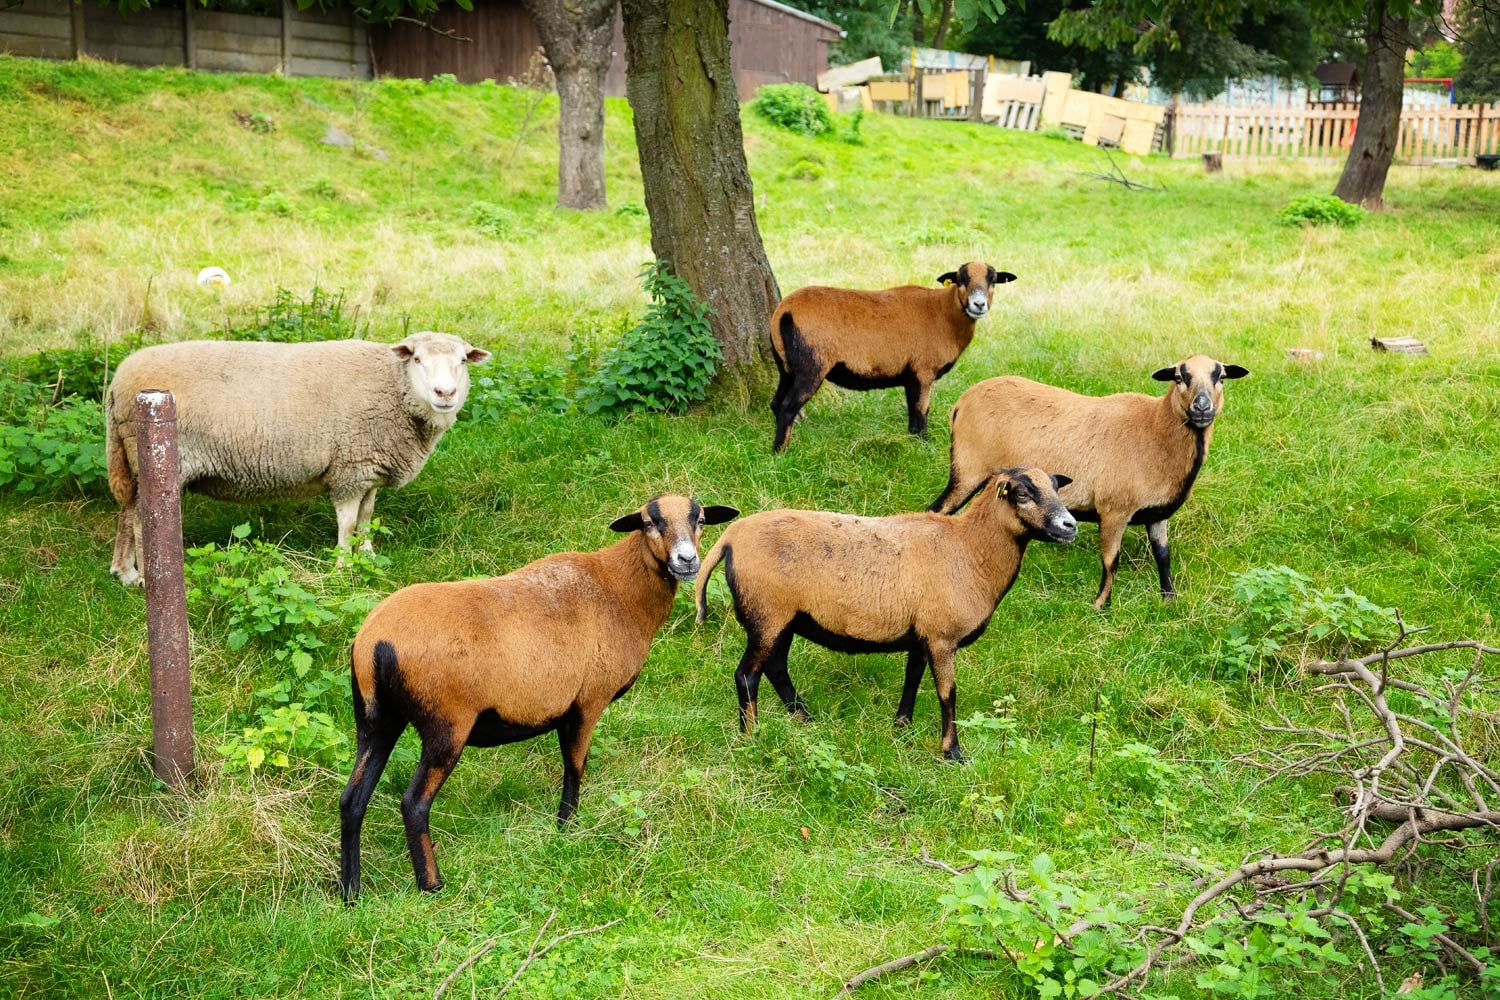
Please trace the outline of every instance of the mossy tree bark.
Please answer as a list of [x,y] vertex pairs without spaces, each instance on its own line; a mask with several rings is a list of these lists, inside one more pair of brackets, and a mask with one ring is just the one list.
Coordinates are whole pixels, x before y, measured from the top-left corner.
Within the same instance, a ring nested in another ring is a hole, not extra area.
[[1365,14],[1367,51],[1361,83],[1361,99],[1354,140],[1334,194],[1344,201],[1377,210],[1383,206],[1383,189],[1399,137],[1403,97],[1405,52],[1409,43],[1411,19],[1409,12],[1394,10],[1389,0],[1367,0]]
[[547,59],[556,79],[560,101],[559,134],[559,180],[558,203],[564,207],[587,210],[606,208],[603,131],[604,125],[603,82],[611,60],[610,43],[613,34],[616,0],[521,0],[537,27]]
[[768,322],[780,296],[758,229],[741,128],[737,90],[730,66],[727,0],[622,0],[628,69],[627,91],[632,108],[655,257],[666,261],[714,311],[712,325],[725,355],[718,388],[746,397],[770,377],[764,360],[769,351]]

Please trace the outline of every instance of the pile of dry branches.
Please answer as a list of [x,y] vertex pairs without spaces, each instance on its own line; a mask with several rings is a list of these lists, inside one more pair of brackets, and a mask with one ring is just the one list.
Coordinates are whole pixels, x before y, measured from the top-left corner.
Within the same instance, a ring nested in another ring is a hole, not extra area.
[[[1399,636],[1387,649],[1367,656],[1310,663],[1305,670],[1332,699],[1342,724],[1334,729],[1298,724],[1277,708],[1278,724],[1264,727],[1268,733],[1282,734],[1278,744],[1244,754],[1240,760],[1268,771],[1260,783],[1284,777],[1333,776],[1346,821],[1337,831],[1316,834],[1304,850],[1290,855],[1259,851],[1231,870],[1200,878],[1193,886],[1200,889],[1170,926],[1141,925],[1130,943],[1144,952],[1137,963],[1102,985],[1102,993],[1126,996],[1145,984],[1154,971],[1193,959],[1181,946],[1187,938],[1223,915],[1251,918],[1297,909],[1306,916],[1344,926],[1357,938],[1383,993],[1387,989],[1379,959],[1350,907],[1340,907],[1351,875],[1363,866],[1391,866],[1414,879],[1420,866],[1443,852],[1417,852],[1424,845],[1438,845],[1460,852],[1489,850],[1469,866],[1481,936],[1488,945],[1493,939],[1488,915],[1500,832],[1500,770],[1490,764],[1500,750],[1500,713],[1494,706],[1500,675],[1483,673],[1486,657],[1500,655],[1500,649],[1472,641],[1402,646],[1417,630],[1407,630],[1398,618]],[[1391,675],[1397,661],[1447,650],[1471,650],[1474,658],[1466,669],[1450,669],[1426,683]],[[1480,975],[1486,964],[1450,934],[1437,934],[1441,972],[1459,968]],[[1383,906],[1407,922],[1419,918],[1392,900]],[[1058,935],[1063,942],[1087,928],[1074,925]],[[899,959],[878,968],[884,971],[916,963]],[[863,973],[846,983],[846,989],[870,979]],[[926,859],[926,863],[957,873],[956,869]]]

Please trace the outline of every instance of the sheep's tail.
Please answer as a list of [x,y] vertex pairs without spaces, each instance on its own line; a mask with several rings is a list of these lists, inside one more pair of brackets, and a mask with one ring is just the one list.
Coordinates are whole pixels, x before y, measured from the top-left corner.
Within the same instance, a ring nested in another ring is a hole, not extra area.
[[696,621],[701,624],[706,620],[707,611],[706,602],[706,592],[709,578],[722,559],[726,550],[725,541],[727,536],[726,532],[712,548],[703,561],[695,582],[695,601],[697,610]]
[[112,386],[106,396],[106,416],[105,441],[108,482],[113,496],[122,507],[127,506],[135,500],[137,488],[135,479],[131,474],[120,424],[115,411],[114,391]]

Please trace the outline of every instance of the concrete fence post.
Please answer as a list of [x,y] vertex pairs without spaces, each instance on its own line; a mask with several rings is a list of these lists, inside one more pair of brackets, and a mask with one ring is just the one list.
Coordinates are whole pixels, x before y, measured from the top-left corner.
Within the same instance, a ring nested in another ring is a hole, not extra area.
[[156,775],[172,788],[181,789],[194,771],[194,745],[181,519],[178,448],[175,399],[167,390],[144,390],[136,396],[136,418],[142,553],[146,602],[148,652],[150,667],[154,768]]

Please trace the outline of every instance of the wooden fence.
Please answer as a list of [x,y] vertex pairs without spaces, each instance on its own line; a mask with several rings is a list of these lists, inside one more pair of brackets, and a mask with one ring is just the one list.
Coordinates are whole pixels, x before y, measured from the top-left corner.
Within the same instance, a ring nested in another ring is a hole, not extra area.
[[285,74],[295,76],[371,77],[366,26],[347,11],[298,10],[293,0],[283,0],[283,17],[262,17],[203,10],[190,0],[182,8],[151,7],[123,17],[114,6],[58,0],[22,0],[20,5],[0,8],[0,52],[37,58],[72,59],[84,56],[135,65],[173,65],[202,70]]
[[[1340,159],[1346,156],[1353,140],[1359,106],[1353,103],[1293,108],[1178,105],[1172,120],[1172,155],[1189,157],[1216,151],[1227,157],[1282,157],[1316,159]],[[1471,161],[1476,155],[1500,153],[1500,104],[1404,109],[1395,157],[1410,164],[1444,160]]]

